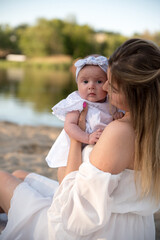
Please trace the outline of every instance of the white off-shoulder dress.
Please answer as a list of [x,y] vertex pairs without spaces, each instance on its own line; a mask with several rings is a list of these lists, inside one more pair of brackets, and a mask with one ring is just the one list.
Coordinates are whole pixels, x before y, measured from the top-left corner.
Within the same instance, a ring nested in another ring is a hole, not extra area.
[[[60,120],[65,121],[66,114],[73,111],[77,111],[77,109],[80,113],[83,109],[83,103],[86,102],[88,103],[88,110],[86,118],[86,132],[90,134],[100,128],[103,129],[113,120],[113,114],[116,110],[116,108],[110,105],[106,97],[106,101],[102,103],[95,102],[91,102],[84,99],[79,95],[78,91],[74,91],[76,92],[71,93],[67,98],[62,100],[58,103],[52,108],[52,113],[60,119]],[[63,129],[51,148],[46,158],[47,164],[48,162],[49,167],[56,168],[64,166],[66,166],[68,157],[70,142],[69,136],[67,134],[64,129]]]
[[27,176],[24,182],[19,185],[15,190],[11,201],[11,205],[8,216],[8,222],[6,227],[0,236],[0,240],[126,240],[155,240],[155,228],[153,214],[158,208],[151,199],[151,194],[140,200],[134,181],[134,170],[126,170],[116,175],[101,171],[94,166],[89,161],[89,154],[92,148],[90,145],[84,149],[83,156],[84,161],[78,170],[67,175],[59,187],[57,182],[33,173]]

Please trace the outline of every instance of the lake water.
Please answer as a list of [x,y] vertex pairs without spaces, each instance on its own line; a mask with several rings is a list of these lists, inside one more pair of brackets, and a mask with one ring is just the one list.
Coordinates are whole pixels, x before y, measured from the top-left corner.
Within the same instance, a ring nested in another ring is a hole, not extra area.
[[30,67],[32,68],[10,68],[4,69],[0,68],[0,121],[7,121],[16,123],[21,124],[34,125],[32,126],[41,125],[49,126],[62,127],[64,123],[54,116],[51,109],[55,104],[64,98],[66,98],[68,94],[75,90],[76,90],[76,84],[73,76],[71,72],[67,71],[57,71],[50,69],[41,69]]

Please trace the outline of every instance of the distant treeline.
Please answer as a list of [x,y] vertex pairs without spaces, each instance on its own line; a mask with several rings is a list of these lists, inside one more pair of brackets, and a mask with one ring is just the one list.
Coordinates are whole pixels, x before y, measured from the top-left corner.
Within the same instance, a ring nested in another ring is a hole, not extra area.
[[[102,54],[106,56],[110,56],[113,51],[126,40],[129,38],[118,33],[101,31],[97,32],[87,25],[79,25],[74,22],[69,22],[57,19],[49,20],[43,19],[39,19],[34,26],[22,25],[12,28],[8,25],[0,25],[0,58],[4,57],[9,53],[19,54],[23,54],[28,57],[47,56],[58,54],[64,54],[72,56],[73,58],[82,57],[90,54],[97,53]],[[160,31],[153,34],[146,32],[140,35],[135,33],[132,37],[137,37],[149,39],[155,42],[160,46]]]

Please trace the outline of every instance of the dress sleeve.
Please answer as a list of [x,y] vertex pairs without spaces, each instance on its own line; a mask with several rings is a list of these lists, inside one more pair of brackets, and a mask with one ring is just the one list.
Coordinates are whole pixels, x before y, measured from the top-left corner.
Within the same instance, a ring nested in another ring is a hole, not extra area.
[[96,231],[104,226],[109,219],[111,214],[111,208],[112,200],[111,195],[115,188],[117,187],[119,179],[119,175],[114,175],[115,177],[109,173],[102,172],[96,168],[89,162],[84,162],[80,167],[79,171],[73,172],[66,176],[57,191],[54,197],[52,205],[49,211],[50,218],[53,223],[58,222],[56,221],[62,222],[63,228],[66,231],[79,235],[84,236]]
[[66,114],[69,112],[76,111],[77,111],[77,110],[81,112],[83,109],[83,104],[84,100],[80,97],[77,91],[76,91],[72,93],[67,97],[68,98],[62,100],[58,103],[52,108],[52,114],[53,114],[59,118],[60,120],[65,121]]

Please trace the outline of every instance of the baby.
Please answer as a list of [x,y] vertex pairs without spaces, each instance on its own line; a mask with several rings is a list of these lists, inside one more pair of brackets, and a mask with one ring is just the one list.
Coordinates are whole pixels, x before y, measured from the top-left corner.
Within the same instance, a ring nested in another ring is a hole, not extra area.
[[[117,109],[109,104],[106,91],[103,90],[103,86],[107,79],[107,72],[108,62],[106,57],[102,56],[93,55],[87,57],[83,59],[78,60],[75,64],[76,70],[76,79],[78,90],[72,93],[65,99],[61,101],[52,108],[54,114],[60,119],[64,122],[64,128],[53,145],[46,158],[49,167],[55,168],[62,167],[67,165],[67,161],[69,150],[70,140],[68,134],[75,139],[85,144],[95,144],[98,140],[100,136],[106,125],[110,123],[114,118],[114,113],[116,119],[123,116],[123,112],[117,112]],[[86,118],[86,128],[85,132],[80,129],[77,124],[78,123],[79,113],[84,109],[83,108],[87,102],[88,106],[88,110]]]

